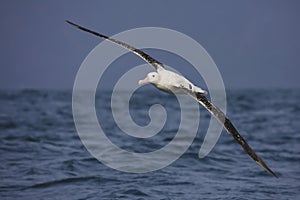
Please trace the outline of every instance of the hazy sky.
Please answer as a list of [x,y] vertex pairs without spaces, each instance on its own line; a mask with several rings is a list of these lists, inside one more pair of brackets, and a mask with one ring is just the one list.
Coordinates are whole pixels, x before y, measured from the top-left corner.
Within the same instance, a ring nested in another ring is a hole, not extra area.
[[0,76],[0,88],[52,88],[63,89],[72,87],[77,70],[85,57],[101,40],[71,27],[65,23],[66,19],[73,21],[108,35],[112,35],[129,29],[149,26],[170,28],[181,32],[191,37],[200,43],[208,52],[217,64],[227,88],[240,88],[299,87],[300,63],[300,1],[295,0],[277,1],[205,1],[145,1],[141,0],[115,1],[72,1],[2,0],[0,10],[1,43]]

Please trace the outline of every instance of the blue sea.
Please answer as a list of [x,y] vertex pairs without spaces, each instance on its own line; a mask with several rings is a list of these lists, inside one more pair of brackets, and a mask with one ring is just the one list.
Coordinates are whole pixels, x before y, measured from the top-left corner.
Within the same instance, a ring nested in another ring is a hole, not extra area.
[[[300,199],[300,90],[294,89],[274,89],[270,90],[260,89],[231,90],[227,91],[227,115],[249,144],[266,163],[280,178],[275,178],[266,172],[251,159],[234,140],[231,136],[223,130],[222,134],[213,150],[203,159],[199,159],[198,153],[207,129],[210,115],[205,109],[201,108],[201,114],[200,127],[192,144],[182,156],[170,165],[156,171],[145,173],[134,173],[122,172],[111,168],[100,162],[91,155],[80,140],[75,127],[72,112],[72,91],[38,90],[30,90],[1,90],[0,95],[0,199],[180,199]],[[172,95],[154,91],[135,93],[130,101],[130,112],[133,119],[138,125],[145,126],[150,120],[148,114],[149,106],[154,103],[160,103],[165,106],[168,114],[166,124],[160,132],[152,138],[135,138],[123,133],[117,126],[113,119],[110,108],[110,92],[96,92],[96,109],[99,122],[108,133],[107,137],[115,144],[121,148],[134,152],[151,152],[168,144],[175,135],[180,115],[176,98]]]

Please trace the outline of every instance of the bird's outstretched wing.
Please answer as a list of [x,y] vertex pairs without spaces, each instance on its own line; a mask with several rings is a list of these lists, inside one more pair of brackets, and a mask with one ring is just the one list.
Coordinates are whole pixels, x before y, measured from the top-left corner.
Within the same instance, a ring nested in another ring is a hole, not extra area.
[[143,52],[143,51],[125,43],[109,37],[107,36],[94,31],[93,31],[81,26],[67,20],[66,21],[66,22],[73,26],[86,32],[88,32],[102,38],[125,48],[134,53],[140,57],[153,66],[156,70],[160,70],[164,68],[163,64],[158,61],[147,54]]
[[199,93],[194,93],[188,92],[188,94],[192,96],[195,99],[202,105],[223,125],[226,130],[242,147],[249,156],[253,159],[263,168],[268,172],[274,176],[278,178],[277,176],[264,162],[251,148],[244,139],[239,133],[234,126],[221,110],[210,102],[206,97]]

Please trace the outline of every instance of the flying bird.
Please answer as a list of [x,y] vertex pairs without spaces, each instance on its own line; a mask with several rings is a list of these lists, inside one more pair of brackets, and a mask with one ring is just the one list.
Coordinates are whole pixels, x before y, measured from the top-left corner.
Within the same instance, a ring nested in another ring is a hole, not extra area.
[[67,20],[66,22],[75,27],[84,31],[95,35],[103,39],[107,40],[120,46],[130,51],[140,57],[155,68],[157,72],[151,72],[147,74],[146,78],[137,82],[141,85],[142,84],[150,83],[159,89],[165,92],[179,94],[185,94],[189,95],[197,101],[209,111],[223,126],[230,135],[241,145],[245,152],[263,168],[268,172],[277,178],[277,176],[251,148],[237,130],[231,122],[221,110],[210,102],[206,97],[208,93],[204,90],[197,86],[196,86],[184,77],[174,72],[167,70],[162,63],[153,58],[141,50],[123,42],[109,37],[81,26]]

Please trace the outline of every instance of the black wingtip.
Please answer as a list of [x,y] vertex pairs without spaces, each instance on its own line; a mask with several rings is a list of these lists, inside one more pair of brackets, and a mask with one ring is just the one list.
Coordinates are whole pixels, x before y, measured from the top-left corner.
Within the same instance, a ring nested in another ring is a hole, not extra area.
[[91,30],[79,25],[72,22],[68,20],[66,20],[67,23],[81,30],[95,35],[104,39],[109,39],[109,37],[105,35],[99,33]]
[[68,20],[65,20],[67,23],[78,28],[79,26],[76,24]]
[[82,29],[84,28],[68,20],[66,20],[67,23],[74,27],[81,29]]
[[256,162],[269,173],[274,176],[274,177],[279,178],[265,163],[261,160],[257,161]]
[[245,152],[263,168],[269,173],[275,177],[278,178],[278,177],[263,161],[251,148],[244,139],[239,133],[234,126],[221,110],[217,107],[215,106],[209,101],[207,99],[203,94],[199,93],[194,93],[196,94],[190,94],[195,98],[196,96],[196,100],[200,102],[207,110],[211,112],[214,117],[215,115],[216,119],[218,119],[220,123],[222,123],[224,127],[231,136],[241,145]]

